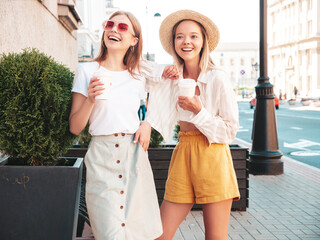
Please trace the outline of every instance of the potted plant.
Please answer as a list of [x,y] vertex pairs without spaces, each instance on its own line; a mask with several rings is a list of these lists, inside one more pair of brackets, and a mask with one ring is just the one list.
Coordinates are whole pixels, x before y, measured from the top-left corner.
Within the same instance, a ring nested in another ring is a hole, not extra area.
[[73,79],[73,73],[66,67],[56,62],[51,58],[35,49],[26,49],[19,53],[1,54],[0,59],[0,150],[7,157],[0,159],[0,224],[1,228],[0,239],[49,240],[53,239],[68,240],[75,238],[80,194],[80,184],[82,169],[82,158],[69,159],[62,157],[74,140],[74,136],[69,131],[68,119],[72,100],[71,91]]

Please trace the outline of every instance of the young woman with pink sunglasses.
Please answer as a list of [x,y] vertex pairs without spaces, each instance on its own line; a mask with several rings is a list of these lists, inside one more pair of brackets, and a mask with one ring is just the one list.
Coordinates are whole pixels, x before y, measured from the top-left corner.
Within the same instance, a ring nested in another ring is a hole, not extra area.
[[[77,135],[83,130],[89,120],[90,126],[89,131],[92,137],[85,159],[85,163],[87,171],[86,200],[91,226],[96,240],[116,239],[121,240],[127,239],[144,240],[154,239],[162,235],[162,227],[158,203],[153,176],[147,153],[151,130],[150,124],[146,122],[140,122],[137,113],[140,106],[140,100],[147,90],[149,84],[154,84],[160,81],[162,77],[176,79],[178,72],[174,66],[161,66],[142,60],[142,41],[141,28],[138,21],[131,13],[119,11],[111,16],[109,20],[104,23],[104,31],[101,42],[100,52],[93,62],[80,64],[76,74],[73,86],[73,101],[70,116],[70,131]],[[105,86],[93,74],[98,71],[111,76],[111,84],[108,100],[96,100],[97,96],[101,95],[103,90],[110,86]]]

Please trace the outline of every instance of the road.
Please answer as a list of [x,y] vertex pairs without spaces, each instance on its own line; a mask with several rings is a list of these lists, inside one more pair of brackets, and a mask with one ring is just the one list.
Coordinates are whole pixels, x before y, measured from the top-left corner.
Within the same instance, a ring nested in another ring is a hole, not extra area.
[[[280,106],[276,113],[278,133],[279,147],[283,154],[291,158],[318,168],[320,168],[320,111],[305,110],[308,107],[302,107],[299,101],[296,106],[289,106],[287,103]],[[247,142],[251,143],[252,128],[254,109],[250,109],[248,102],[239,102],[239,114],[240,128],[236,137]]]

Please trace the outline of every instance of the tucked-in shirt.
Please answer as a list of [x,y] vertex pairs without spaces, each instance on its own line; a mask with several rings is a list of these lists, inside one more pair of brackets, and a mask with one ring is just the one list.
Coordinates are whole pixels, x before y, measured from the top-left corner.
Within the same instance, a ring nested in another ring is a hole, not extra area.
[[76,92],[88,97],[88,85],[93,75],[97,70],[111,74],[112,76],[109,96],[107,100],[96,100],[95,104],[89,119],[90,124],[89,131],[90,135],[108,135],[121,132],[124,133],[135,133],[138,128],[140,123],[139,118],[137,113],[140,106],[140,99],[145,98],[145,83],[147,78],[149,81],[160,82],[161,77],[164,66],[145,61],[142,61],[140,72],[133,77],[127,70],[123,71],[111,71],[101,66],[97,62],[79,63],[76,73],[73,84],[72,92]]
[[[234,92],[230,81],[227,74],[224,70],[215,67],[214,69],[200,75],[197,81],[197,85],[200,91],[201,110],[198,114],[190,113],[190,118],[188,122],[192,123],[207,137],[209,144],[213,143],[230,144],[234,139],[239,128],[238,113],[238,108]],[[157,131],[161,133],[165,141],[169,140],[175,126],[178,122],[179,116],[177,105],[178,95],[178,81],[174,81],[169,79],[165,79],[159,83],[147,82],[147,88],[149,92],[148,109],[146,119]]]

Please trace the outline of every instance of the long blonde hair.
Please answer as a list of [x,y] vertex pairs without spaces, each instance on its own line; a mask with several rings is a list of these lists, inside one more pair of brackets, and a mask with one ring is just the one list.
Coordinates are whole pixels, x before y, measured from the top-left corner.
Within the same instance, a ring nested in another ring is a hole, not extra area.
[[214,67],[214,63],[210,55],[208,43],[208,40],[207,33],[204,27],[199,22],[192,20],[186,19],[184,19],[175,24],[172,30],[172,40],[174,52],[173,57],[175,62],[180,64],[184,64],[184,60],[179,56],[175,50],[175,42],[176,30],[179,24],[184,21],[192,21],[196,23],[200,26],[203,38],[203,48],[200,53],[200,63],[199,61],[200,74],[204,73],[213,69]]
[[[129,72],[132,76],[136,76],[136,70],[139,70],[140,62],[142,55],[142,49],[143,43],[141,27],[139,22],[135,16],[131,13],[126,11],[117,11],[111,15],[109,19],[111,19],[116,16],[119,15],[125,15],[129,19],[132,24],[134,33],[135,33],[135,37],[138,38],[138,42],[135,46],[128,48],[128,49],[123,59],[123,63],[127,68]],[[95,61],[99,63],[103,61],[107,58],[108,50],[104,42],[104,38],[105,34],[103,32],[102,36],[99,54],[98,55],[94,60]]]

